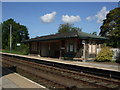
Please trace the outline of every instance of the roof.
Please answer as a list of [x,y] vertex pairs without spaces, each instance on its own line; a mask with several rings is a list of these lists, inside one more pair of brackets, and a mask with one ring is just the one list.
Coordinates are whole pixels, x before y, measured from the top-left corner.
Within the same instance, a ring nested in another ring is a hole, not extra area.
[[87,39],[91,39],[100,40],[106,40],[106,38],[104,37],[99,36],[90,34],[83,32],[68,32],[64,33],[58,33],[49,35],[43,36],[38,37],[29,39],[22,42],[27,42],[40,41],[54,40],[62,39],[71,38]]

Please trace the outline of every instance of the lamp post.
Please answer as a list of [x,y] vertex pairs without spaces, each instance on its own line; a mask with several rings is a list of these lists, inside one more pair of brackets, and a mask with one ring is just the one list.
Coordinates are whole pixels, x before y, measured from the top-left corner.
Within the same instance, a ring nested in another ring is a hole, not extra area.
[[12,25],[10,23],[10,53],[12,49]]

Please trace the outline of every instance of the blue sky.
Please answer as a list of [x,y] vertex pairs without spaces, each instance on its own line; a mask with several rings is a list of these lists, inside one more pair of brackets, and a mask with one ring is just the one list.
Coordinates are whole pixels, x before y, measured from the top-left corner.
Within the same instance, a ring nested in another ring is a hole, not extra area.
[[30,35],[28,36],[33,37],[45,35],[56,33],[58,30],[59,25],[65,23],[70,23],[74,24],[75,27],[79,27],[83,29],[81,30],[84,32],[90,33],[95,32],[99,33],[100,29],[101,24],[102,26],[102,21],[105,17],[106,14],[111,10],[117,7],[118,3],[116,2],[73,2],[35,2],[3,2],[2,7],[2,16],[3,21],[8,20],[6,19],[12,18],[17,22],[18,22],[23,25],[27,26],[28,30]]

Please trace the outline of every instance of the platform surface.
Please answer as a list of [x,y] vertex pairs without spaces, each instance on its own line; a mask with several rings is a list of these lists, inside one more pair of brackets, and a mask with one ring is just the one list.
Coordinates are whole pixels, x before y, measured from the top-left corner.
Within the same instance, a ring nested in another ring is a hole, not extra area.
[[113,71],[120,72],[120,64],[110,65],[112,64],[104,64],[89,62],[83,62],[77,61],[73,61],[67,60],[69,61],[55,58],[51,58],[41,57],[26,55],[22,55],[14,54],[6,53],[2,53],[5,54],[17,56],[29,58],[34,59],[42,60],[54,62],[67,64],[80,66],[85,67],[94,68],[108,70]]
[[11,71],[6,68],[1,68],[3,69],[3,73],[1,77],[0,76],[0,80],[2,80],[2,84],[1,82],[0,87],[5,88],[3,89],[10,88],[20,88],[18,89],[23,88],[29,88],[27,89],[31,88],[38,89],[47,90],[47,88],[45,88],[45,87],[30,80],[16,73]]

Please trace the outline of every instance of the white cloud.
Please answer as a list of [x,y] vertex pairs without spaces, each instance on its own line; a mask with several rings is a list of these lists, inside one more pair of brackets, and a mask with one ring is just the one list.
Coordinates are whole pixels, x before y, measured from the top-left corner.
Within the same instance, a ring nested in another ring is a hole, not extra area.
[[108,9],[106,7],[102,7],[102,9],[95,15],[97,19],[98,24],[99,23],[103,23],[103,20],[106,19],[106,15],[110,12],[106,10]]
[[106,19],[106,15],[110,12],[106,10],[108,9],[104,6],[105,7],[101,7],[103,8],[98,12],[97,13],[97,14],[93,16],[89,16],[85,19],[89,21],[96,19],[97,19],[97,23],[103,23],[103,20]]
[[73,23],[81,21],[81,20],[80,16],[76,15],[78,16],[74,16],[62,15],[62,21],[66,23]]
[[86,20],[91,21],[95,19],[95,17],[93,16],[88,16],[86,19]]
[[55,15],[58,13],[55,12],[51,12],[53,13],[46,14],[40,17],[41,21],[45,23],[49,23],[54,21]]

